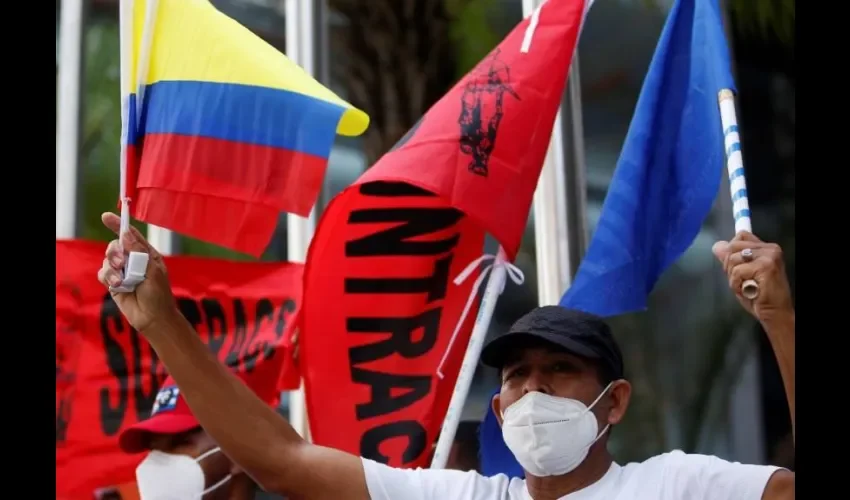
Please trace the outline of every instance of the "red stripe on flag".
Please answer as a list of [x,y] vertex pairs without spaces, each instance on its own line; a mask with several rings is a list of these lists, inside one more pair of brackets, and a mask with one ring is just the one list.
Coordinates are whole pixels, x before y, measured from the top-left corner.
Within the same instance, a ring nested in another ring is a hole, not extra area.
[[256,256],[261,255],[271,238],[281,212],[308,215],[319,192],[327,163],[326,159],[282,149],[195,136],[153,134],[145,137],[137,184],[137,194],[132,205],[135,218],[203,240]]
[[[135,145],[129,144],[126,147],[126,178],[125,180],[126,194],[130,199],[134,199],[136,192],[137,181],[139,169],[139,154],[140,152]],[[119,199],[119,211],[121,201]]]
[[279,212],[273,208],[225,198],[219,198],[187,192],[180,192],[149,188],[139,188],[137,192],[137,197],[131,205],[134,217],[145,222],[170,229],[179,233],[257,257],[261,256],[268,244],[275,229]]

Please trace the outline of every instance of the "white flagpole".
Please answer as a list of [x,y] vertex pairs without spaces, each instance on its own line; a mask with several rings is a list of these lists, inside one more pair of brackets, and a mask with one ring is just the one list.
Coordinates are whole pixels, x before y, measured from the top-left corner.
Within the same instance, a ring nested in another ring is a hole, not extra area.
[[63,0],[61,4],[59,36],[59,50],[57,96],[56,155],[56,238],[72,238],[76,237],[79,148],[80,104],[83,39],[83,0]]
[[[497,256],[495,256],[490,277],[482,297],[480,306],[466,350],[455,386],[440,433],[430,468],[435,469],[445,468],[468,395],[489,328],[498,298],[504,290],[508,276],[515,283],[521,285],[524,279],[520,270],[508,261],[505,253],[500,245]],[[460,283],[479,266],[481,259],[491,257],[486,255],[473,262],[455,281],[456,285]],[[485,277],[486,267],[479,276],[478,281],[472,288],[468,306],[476,300],[479,287]],[[459,319],[455,335],[466,320],[466,309]],[[443,360],[447,358],[448,352],[453,348],[454,334]],[[442,361],[438,371],[438,376],[442,376]]]
[[[567,99],[557,114],[550,142],[535,192],[533,207],[539,305],[556,305],[570,283],[584,250],[585,240],[585,212],[584,151],[581,118],[580,82],[578,70],[578,55],[574,54],[567,87]],[[528,17],[547,0],[523,0],[523,15]],[[569,141],[569,155],[565,141],[565,133],[573,131]],[[570,114],[564,115],[565,109]]]
[[[318,62],[318,55],[327,49],[325,30],[327,8],[324,0],[282,0],[286,24],[286,56],[319,81],[323,81],[323,71]],[[292,214],[287,214],[287,260],[291,262],[305,262],[309,246],[315,231],[316,221],[316,211],[315,206],[309,217],[305,218]],[[302,437],[309,440],[309,424],[304,396],[303,384],[298,390],[290,392],[289,403],[289,422]]]
[[[130,96],[134,82],[130,81],[133,75],[134,43],[134,30],[133,26],[134,6],[134,0],[119,0],[119,22],[120,84],[119,93],[121,101],[121,132],[119,166],[120,179],[119,183],[120,213],[120,221],[119,241],[130,227],[130,212],[129,205],[130,201],[127,195],[127,143],[131,127],[135,127],[136,123],[130,123]],[[131,292],[144,280],[149,255],[139,252],[130,252],[122,274],[122,283],[117,287],[110,287],[110,291],[125,293]]]
[[565,194],[564,163],[564,150],[561,132],[562,126],[562,116],[560,110],[555,121],[552,138],[548,149],[533,200],[533,206],[538,295],[538,305],[553,305],[558,303],[564,290],[565,280],[570,278],[562,250],[567,248],[566,239],[567,224],[565,211],[563,210]]
[[119,239],[129,227],[130,222],[129,207],[127,196],[127,142],[130,132],[130,127],[136,125],[130,123],[130,106],[131,80],[133,72],[134,37],[133,28],[134,0],[119,0],[119,40],[120,62],[120,86],[119,93],[121,101],[121,136],[119,166],[120,173],[119,194],[121,208],[120,213],[121,223]]
[[[744,231],[752,233],[751,216],[749,208],[740,138],[735,107],[734,94],[731,89],[722,89],[718,94],[718,98],[722,125],[724,133],[724,141],[727,157],[727,171],[729,180],[730,194],[733,205],[733,213],[736,233]],[[759,294],[759,286],[755,280],[751,279],[742,282],[742,296],[753,301]]]
[[[144,26],[142,34],[136,73],[135,91],[136,99],[136,122],[129,125],[137,128],[137,136],[142,133],[141,127],[141,118],[147,81],[149,72],[151,52],[159,0],[147,0]],[[175,234],[170,230],[148,223],[147,236],[149,243],[163,255],[172,255],[175,251]]]

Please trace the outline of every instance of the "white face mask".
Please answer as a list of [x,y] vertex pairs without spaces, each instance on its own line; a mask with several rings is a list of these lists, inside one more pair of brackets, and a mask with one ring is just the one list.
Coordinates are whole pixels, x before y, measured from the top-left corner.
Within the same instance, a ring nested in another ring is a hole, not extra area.
[[552,396],[539,392],[530,392],[508,407],[503,413],[502,433],[506,444],[522,467],[530,474],[539,477],[562,475],[574,470],[588,455],[590,447],[606,432],[610,424],[597,434],[598,426],[595,415],[590,411],[611,386],[611,382],[589,407],[577,400]]
[[141,500],[195,500],[225,484],[233,476],[229,474],[223,479],[205,490],[205,477],[199,461],[221,450],[217,447],[204,453],[195,459],[185,455],[170,454],[155,450],[150,452],[136,469],[136,478]]

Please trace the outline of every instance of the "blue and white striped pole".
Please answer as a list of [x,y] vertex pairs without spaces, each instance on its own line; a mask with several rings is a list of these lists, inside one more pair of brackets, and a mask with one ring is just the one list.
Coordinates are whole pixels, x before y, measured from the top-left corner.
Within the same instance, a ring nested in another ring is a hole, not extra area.
[[[751,216],[748,199],[738,125],[735,108],[733,91],[729,89],[722,89],[718,95],[721,120],[724,133],[724,142],[727,160],[727,166],[736,232],[746,231],[752,233]],[[746,280],[742,285],[742,295],[751,300],[757,297],[759,290],[758,284],[753,280]]]

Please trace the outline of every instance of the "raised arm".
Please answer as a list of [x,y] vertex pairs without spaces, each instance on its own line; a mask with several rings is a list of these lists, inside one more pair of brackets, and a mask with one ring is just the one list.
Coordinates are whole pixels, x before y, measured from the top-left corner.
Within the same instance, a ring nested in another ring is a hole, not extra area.
[[[106,286],[120,283],[119,270],[128,251],[148,252],[150,259],[145,281],[132,293],[113,293],[113,298],[127,319],[149,342],[174,379],[199,422],[221,447],[223,451],[267,491],[296,498],[369,500],[369,496],[361,458],[337,450],[313,445],[303,440],[287,422],[263,402],[218,361],[176,307],[162,258],[145,240],[137,230],[133,229],[123,237],[123,249],[117,240],[110,243],[98,279]],[[103,214],[103,223],[117,234],[120,220],[115,214]]]
[[[728,277],[730,287],[743,307],[760,322],[767,334],[776,356],[785,388],[789,406],[793,430],[795,426],[795,313],[781,249],[777,244],[765,243],[750,233],[741,232],[731,242],[718,242],[712,250],[721,262]],[[743,282],[751,278],[759,284],[759,294],[753,301],[742,296],[741,289]]]
[[[795,313],[781,250],[778,245],[764,242],[748,232],[742,232],[729,242],[718,242],[712,250],[723,264],[731,289],[743,307],[760,322],[768,337],[776,357],[784,385],[789,406],[793,432],[795,436]],[[794,498],[794,473],[781,469],[773,475],[764,489],[763,500],[775,500]],[[742,297],[741,290],[743,281],[754,279],[759,284],[759,295],[753,300]]]

